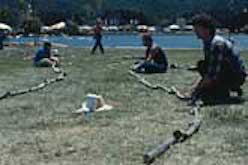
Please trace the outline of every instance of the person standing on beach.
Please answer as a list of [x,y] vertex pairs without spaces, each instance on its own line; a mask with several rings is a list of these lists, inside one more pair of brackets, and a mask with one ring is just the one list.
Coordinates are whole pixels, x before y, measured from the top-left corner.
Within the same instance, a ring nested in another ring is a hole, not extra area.
[[3,48],[3,41],[4,41],[6,37],[4,33],[5,32],[0,32],[0,50],[4,49]]
[[103,22],[99,19],[98,19],[94,28],[94,35],[95,43],[91,51],[91,54],[94,54],[97,48],[98,46],[102,54],[104,54],[104,49],[102,43],[102,23],[100,22]]

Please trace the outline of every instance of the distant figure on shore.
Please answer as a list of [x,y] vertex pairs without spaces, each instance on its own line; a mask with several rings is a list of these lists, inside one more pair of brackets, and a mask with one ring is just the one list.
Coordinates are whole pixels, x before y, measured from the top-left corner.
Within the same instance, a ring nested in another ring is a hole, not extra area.
[[4,47],[3,44],[3,40],[4,41],[6,37],[4,33],[5,32],[1,32],[0,30],[0,49],[1,51]]
[[104,49],[102,43],[102,25],[101,20],[97,20],[96,24],[94,28],[94,35],[95,43],[91,51],[91,54],[94,54],[97,48],[98,46],[102,54],[104,54]]
[[51,53],[52,44],[49,42],[44,42],[43,47],[44,48],[39,49],[35,55],[34,59],[33,57],[34,66],[39,67],[46,67],[59,66],[60,62],[58,58],[59,57],[52,56]]
[[210,16],[204,15],[197,15],[193,20],[193,24],[195,32],[199,39],[203,40],[204,50],[204,60],[199,61],[197,65],[197,70],[200,74],[201,78],[194,87],[192,95],[192,98],[200,98],[204,101],[209,101],[222,100],[229,97],[231,91],[236,92],[239,97],[243,94],[241,87],[245,81],[246,73],[243,61],[240,56],[240,53],[232,42],[216,34],[216,29],[213,20]]
[[155,44],[154,43],[152,37],[149,33],[147,33],[142,36],[143,45],[147,47],[145,59],[137,64],[136,63],[132,69],[132,70],[138,73],[163,73],[167,71],[168,65],[168,61],[165,53],[160,47]]

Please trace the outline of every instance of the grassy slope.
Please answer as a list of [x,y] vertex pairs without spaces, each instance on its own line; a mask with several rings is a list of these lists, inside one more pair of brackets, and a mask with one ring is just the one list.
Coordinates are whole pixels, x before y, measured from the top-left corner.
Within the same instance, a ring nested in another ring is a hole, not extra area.
[[[162,142],[165,138],[169,137],[174,129],[184,127],[191,117],[187,113],[185,104],[170,96],[160,91],[152,91],[139,84],[127,74],[128,69],[135,60],[122,58],[143,55],[143,50],[108,50],[106,55],[90,56],[88,49],[60,49],[61,54],[64,58],[64,66],[69,75],[65,81],[54,84],[40,91],[9,99],[0,101],[0,164],[62,164],[113,165],[121,164],[126,165],[132,165],[142,164],[142,153]],[[239,105],[220,105],[212,107],[204,107],[202,111],[203,123],[200,132],[190,140],[172,149],[154,164],[187,165],[208,164],[235,165],[233,164],[245,165],[248,160],[248,126],[247,121],[248,117],[247,102]],[[16,89],[20,87],[27,87],[53,75],[49,69],[34,69],[29,60],[23,60],[24,54],[32,54],[33,50],[26,50],[15,49],[0,51],[0,92],[10,89]],[[90,122],[85,121],[82,116],[74,116],[71,112],[79,107],[87,93],[93,93],[102,94],[108,103],[114,105],[115,109],[112,111],[95,114]],[[163,84],[168,86],[174,84],[181,88],[189,87],[198,75],[184,70],[171,70],[166,74],[158,74],[146,76],[149,81]],[[201,56],[199,51],[168,50],[170,61],[182,64],[194,64]],[[248,53],[244,51],[243,55],[248,61]],[[243,87],[248,90],[247,84]]]

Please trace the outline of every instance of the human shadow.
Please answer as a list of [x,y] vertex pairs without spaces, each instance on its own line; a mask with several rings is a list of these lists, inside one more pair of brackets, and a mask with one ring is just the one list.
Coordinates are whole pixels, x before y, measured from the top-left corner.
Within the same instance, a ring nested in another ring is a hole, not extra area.
[[224,105],[233,105],[244,104],[247,100],[248,98],[235,96],[230,96],[230,97],[223,99],[208,100],[204,100],[203,103],[204,106],[209,106]]

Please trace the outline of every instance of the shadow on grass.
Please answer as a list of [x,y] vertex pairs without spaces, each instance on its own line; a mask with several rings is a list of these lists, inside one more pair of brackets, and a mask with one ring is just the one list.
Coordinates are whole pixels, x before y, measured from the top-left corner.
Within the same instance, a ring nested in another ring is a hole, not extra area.
[[145,57],[141,56],[136,56],[132,55],[134,56],[125,56],[121,57],[121,60],[145,60]]
[[247,98],[235,97],[228,97],[230,98],[219,100],[212,100],[206,101],[204,102],[204,106],[210,106],[225,105],[233,105],[244,104],[247,100]]

